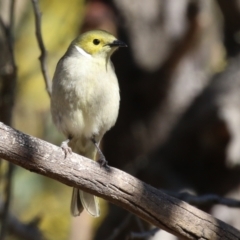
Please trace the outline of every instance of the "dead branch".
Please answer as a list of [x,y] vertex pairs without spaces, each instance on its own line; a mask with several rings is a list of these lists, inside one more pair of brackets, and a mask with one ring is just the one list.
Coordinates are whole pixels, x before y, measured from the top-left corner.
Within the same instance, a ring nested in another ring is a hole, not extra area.
[[184,201],[192,205],[200,207],[201,206],[211,206],[215,204],[219,204],[230,207],[235,208],[239,208],[240,206],[240,200],[233,199],[229,198],[222,197],[215,194],[209,194],[197,196],[187,192],[179,192],[165,191],[163,190],[166,194]]
[[134,239],[145,239],[153,236],[159,231],[161,230],[157,228],[154,228],[148,231],[142,232],[131,232],[128,238],[129,240]]
[[184,239],[209,239],[213,240],[236,239],[240,239],[240,232],[236,229],[200,210],[184,202],[167,195],[147,184],[122,171],[111,167],[107,168],[101,168],[99,164],[84,157],[73,153],[65,159],[63,151],[58,147],[44,141],[20,132],[0,122],[0,157],[1,157],[17,165],[29,170],[59,181],[69,186],[76,187],[105,199],[123,208],[156,226]]

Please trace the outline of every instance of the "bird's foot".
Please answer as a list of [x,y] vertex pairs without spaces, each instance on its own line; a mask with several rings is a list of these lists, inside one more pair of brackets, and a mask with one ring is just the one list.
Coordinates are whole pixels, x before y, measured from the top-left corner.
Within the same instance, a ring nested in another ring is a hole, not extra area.
[[66,140],[61,143],[61,147],[63,151],[65,154],[65,158],[67,158],[68,154],[72,154],[72,150],[71,147],[68,146],[68,144],[70,140],[68,139]]
[[99,147],[97,142],[94,137],[94,135],[91,139],[91,140],[95,146],[100,157],[97,161],[100,165],[100,167],[103,167],[108,168],[108,163],[104,155]]
[[106,167],[107,168],[108,167],[108,163],[104,155],[102,155],[97,161],[100,165],[100,167]]

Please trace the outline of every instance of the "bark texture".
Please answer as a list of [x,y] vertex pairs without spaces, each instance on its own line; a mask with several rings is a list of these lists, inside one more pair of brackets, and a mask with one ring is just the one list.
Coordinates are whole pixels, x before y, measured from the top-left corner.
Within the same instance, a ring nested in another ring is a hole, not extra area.
[[79,155],[73,154],[65,158],[63,151],[59,148],[49,143],[22,133],[13,129],[0,122],[0,156],[9,161],[28,170],[47,176],[70,186],[79,188],[85,191],[103,198],[133,213],[156,226],[184,239],[207,239],[211,240],[240,239],[240,232],[232,227],[195,208],[184,202],[171,197],[147,184],[124,172],[112,167],[106,168],[100,168],[98,163],[87,159]]

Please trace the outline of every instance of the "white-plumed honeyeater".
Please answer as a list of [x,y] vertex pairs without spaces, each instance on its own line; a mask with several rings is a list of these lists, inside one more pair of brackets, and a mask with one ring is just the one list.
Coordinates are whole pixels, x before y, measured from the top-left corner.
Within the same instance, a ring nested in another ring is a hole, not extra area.
[[[67,156],[72,151],[91,159],[95,160],[97,152],[99,153],[99,162],[103,167],[107,165],[107,161],[99,148],[99,144],[103,136],[115,123],[118,115],[120,99],[118,81],[110,58],[114,51],[121,47],[126,47],[126,44],[118,40],[108,32],[100,30],[92,30],[81,35],[72,42],[64,55],[58,62],[53,79],[51,102],[51,110],[53,121],[57,127],[68,139],[63,142],[61,146]],[[100,213],[97,197],[73,187],[71,206],[71,212],[73,216],[78,216],[82,212],[84,207],[93,217],[98,217]]]

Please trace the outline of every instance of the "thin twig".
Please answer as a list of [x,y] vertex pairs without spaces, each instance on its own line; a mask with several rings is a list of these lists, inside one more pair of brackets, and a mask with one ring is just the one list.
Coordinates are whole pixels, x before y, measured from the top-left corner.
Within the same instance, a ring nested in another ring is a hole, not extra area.
[[182,200],[189,203],[190,204],[196,206],[210,206],[215,204],[219,204],[230,207],[239,208],[240,206],[240,200],[230,199],[231,198],[226,198],[213,194],[208,194],[200,196],[198,196],[191,194],[187,192],[182,192],[176,193],[178,192],[163,191],[169,195]]
[[159,231],[161,230],[158,228],[154,228],[148,231],[138,233],[140,232],[131,232],[128,238],[128,240],[135,239],[143,239],[148,238],[153,236]]
[[46,51],[42,36],[41,27],[41,14],[38,3],[38,0],[32,0],[33,7],[34,11],[35,20],[36,36],[39,47],[41,51],[41,54],[39,58],[41,66],[41,70],[44,78],[46,89],[50,97],[51,97],[51,83],[48,72],[47,65],[47,51]]
[[127,236],[127,240],[136,239],[149,239],[149,237],[155,236],[153,235],[161,229],[157,228],[156,228],[149,230],[146,231],[143,224],[141,219],[136,216],[134,218],[140,230],[140,232],[129,232],[131,233]]
[[135,218],[134,218],[136,222],[138,227],[139,227],[140,231],[140,232],[144,232],[145,230],[144,226],[142,222],[139,218],[135,216]]
[[14,40],[13,36],[14,28],[14,16],[15,4],[15,0],[12,0],[11,2],[10,9],[9,30],[8,39],[10,44],[9,45],[10,54],[12,59],[11,60],[14,67],[14,68],[16,67],[14,53]]

